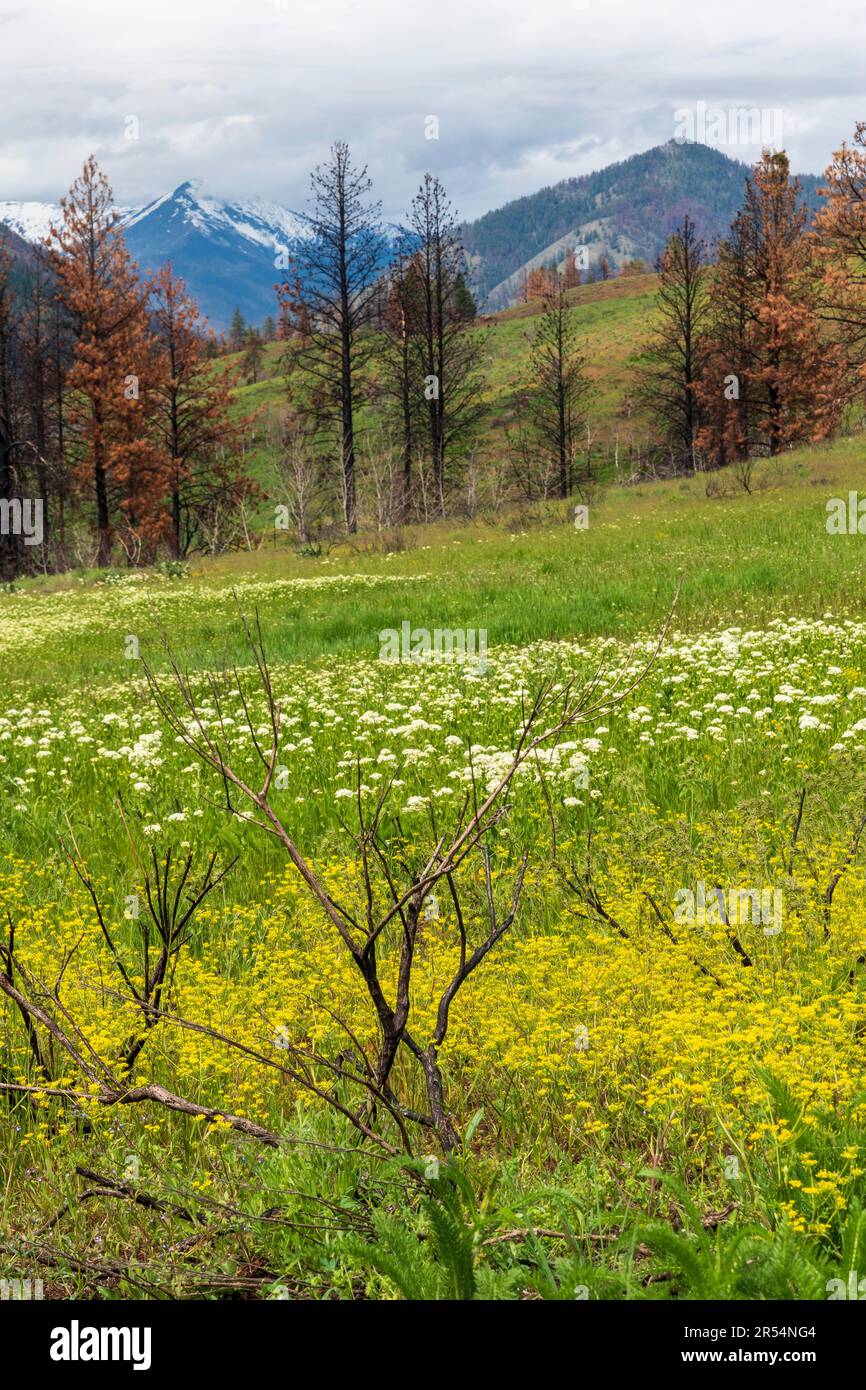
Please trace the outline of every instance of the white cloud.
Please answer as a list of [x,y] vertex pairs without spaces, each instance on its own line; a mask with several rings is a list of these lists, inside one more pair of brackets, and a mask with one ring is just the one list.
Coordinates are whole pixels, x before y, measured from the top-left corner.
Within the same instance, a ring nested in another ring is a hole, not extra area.
[[[33,5],[0,0],[0,88],[4,96],[0,132],[0,198],[56,199],[92,150],[104,165],[122,204],[140,203],[197,175],[219,196],[265,196],[300,208],[306,197],[308,172],[335,138],[349,138],[358,161],[368,163],[387,216],[399,216],[427,167],[441,175],[458,210],[471,216],[558,179],[587,171],[672,138],[675,109],[696,104],[783,109],[785,139],[795,168],[817,172],[866,111],[866,83],[859,60],[866,31],[861,0],[839,0],[829,9],[799,0],[731,0],[711,6],[660,0],[542,0],[287,0],[151,0],[133,8],[104,0],[43,0]],[[430,113],[439,117],[439,140],[424,139],[424,120]],[[741,145],[728,152],[750,161],[759,150]],[[138,121],[138,139],[127,139],[129,116]]]

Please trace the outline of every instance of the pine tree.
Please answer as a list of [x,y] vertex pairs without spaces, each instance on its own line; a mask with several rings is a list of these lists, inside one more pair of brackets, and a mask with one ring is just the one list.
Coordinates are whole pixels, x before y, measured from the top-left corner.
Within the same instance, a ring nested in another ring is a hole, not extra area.
[[235,461],[252,416],[239,416],[231,410],[232,393],[238,382],[237,373],[215,366],[206,351],[209,338],[206,323],[182,281],[175,276],[170,264],[165,264],[154,279],[152,298],[153,329],[162,361],[154,409],[156,436],[167,468],[171,521],[171,545],[174,556],[184,556],[200,541],[202,522],[219,506],[233,506],[252,486]]
[[477,315],[477,307],[475,299],[468,286],[464,272],[460,271],[455,278],[453,295],[454,311],[456,316],[465,323],[475,319]]
[[13,525],[12,500],[19,501],[16,484],[16,455],[24,442],[20,435],[20,389],[18,373],[18,347],[19,325],[13,297],[11,256],[0,241],[0,579],[7,582],[17,577],[23,562],[23,541]]
[[264,351],[262,337],[256,328],[249,328],[246,332],[242,362],[242,372],[248,385],[257,383],[264,358]]
[[844,143],[826,170],[825,204],[816,217],[814,227],[817,249],[823,274],[821,301],[822,316],[833,324],[846,349],[851,366],[861,378],[866,377],[866,122],[857,122],[851,146]]
[[401,512],[403,522],[409,521],[412,507],[412,475],[415,452],[420,442],[424,424],[422,411],[423,395],[418,386],[416,339],[422,320],[420,290],[423,280],[420,266],[415,263],[416,252],[413,238],[405,235],[397,243],[389,272],[381,318],[384,345],[377,362],[378,379],[385,394],[394,404],[397,417],[397,432],[401,442],[402,485]]
[[59,298],[73,325],[76,345],[67,384],[71,402],[72,447],[78,476],[95,500],[98,538],[97,563],[105,567],[110,561],[113,538],[119,529],[127,548],[150,544],[157,538],[167,519],[162,505],[165,480],[150,432],[150,405],[159,363],[147,317],[147,288],[129,257],[117,223],[110,186],[91,155],[67,197],[61,200],[63,223],[52,231],[52,264],[57,278]]
[[361,373],[375,346],[370,329],[376,301],[372,292],[381,271],[380,203],[370,201],[371,182],[365,168],[357,169],[352,163],[347,143],[334,143],[327,163],[316,168],[311,177],[310,236],[305,239],[297,256],[294,282],[284,287],[283,302],[292,330],[296,330],[295,366],[313,378],[324,424],[336,426],[344,521],[348,533],[357,530],[355,413],[361,388]]
[[555,465],[560,497],[566,498],[574,488],[577,441],[585,423],[590,386],[586,373],[586,361],[580,350],[576,313],[568,308],[562,283],[558,283],[544,299],[542,312],[537,321],[530,349],[530,374],[528,393],[530,417],[542,449]]
[[804,234],[806,210],[799,200],[799,182],[790,179],[788,159],[784,152],[765,153],[747,182],[744,207],[735,220],[730,237],[721,245],[711,285],[713,320],[706,362],[698,394],[706,421],[698,441],[715,464],[756,454],[776,455],[793,442],[825,438],[838,424],[846,393],[844,354],[840,345],[822,336],[818,305],[819,278],[813,243]]
[[556,272],[548,266],[540,266],[533,269],[528,272],[525,291],[527,302],[541,301],[554,292],[557,278]]
[[566,248],[559,275],[563,290],[568,290],[578,287],[581,282],[581,273],[577,263],[576,251],[573,244],[568,244]]
[[706,335],[709,323],[709,303],[707,287],[708,266],[705,242],[697,237],[694,222],[686,215],[683,224],[671,236],[657,266],[659,285],[656,303],[658,326],[643,352],[648,362],[639,371],[638,395],[657,428],[677,467],[694,466],[695,445],[701,422],[698,388],[706,363]]
[[63,508],[70,489],[64,467],[65,377],[71,363],[72,345],[70,323],[57,298],[47,250],[43,245],[33,248],[25,275],[23,287],[26,310],[22,318],[20,335],[22,384],[31,440],[36,487],[43,504],[43,529],[46,542],[53,537],[55,509],[58,515],[60,550],[58,557],[62,559]]
[[413,354],[420,367],[415,385],[425,404],[427,444],[433,471],[434,488],[440,513],[445,515],[449,458],[464,451],[481,414],[480,379],[481,343],[477,332],[467,328],[455,298],[459,278],[466,270],[464,252],[455,215],[439,179],[427,174],[411,205],[407,230],[418,248],[410,263],[418,319],[413,325]]
[[229,331],[229,342],[232,351],[237,352],[242,351],[247,331],[247,325],[239,307],[235,307],[231,319]]

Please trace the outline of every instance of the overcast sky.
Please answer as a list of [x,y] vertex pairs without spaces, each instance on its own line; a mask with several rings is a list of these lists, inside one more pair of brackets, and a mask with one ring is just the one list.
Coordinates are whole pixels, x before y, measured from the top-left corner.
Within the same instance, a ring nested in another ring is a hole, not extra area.
[[[367,162],[387,217],[399,216],[426,168],[440,174],[459,212],[469,218],[551,182],[603,166],[681,134],[675,113],[685,109],[755,107],[766,111],[767,129],[781,111],[783,140],[796,170],[818,172],[866,112],[866,6],[862,0],[701,0],[361,0],[0,0],[0,199],[57,200],[93,151],[110,176],[118,203],[137,205],[195,176],[217,197],[264,196],[303,210],[310,170],[335,138],[348,139],[359,162]],[[747,162],[758,156],[759,146],[715,140],[708,140]]]

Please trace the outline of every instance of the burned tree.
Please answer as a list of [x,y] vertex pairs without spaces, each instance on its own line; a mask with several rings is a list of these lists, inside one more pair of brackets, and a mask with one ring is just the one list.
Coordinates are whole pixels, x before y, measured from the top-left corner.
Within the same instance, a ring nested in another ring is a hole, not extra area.
[[379,225],[380,204],[369,202],[371,183],[365,168],[354,167],[347,143],[334,143],[327,163],[316,168],[311,177],[312,192],[309,236],[305,239],[294,264],[295,278],[284,298],[283,323],[292,330],[303,320],[306,342],[295,363],[314,380],[321,403],[322,423],[337,428],[344,522],[348,532],[357,530],[355,415],[359,397],[359,376],[375,345],[369,332],[374,308],[373,288],[382,270],[382,238]]
[[664,252],[657,262],[659,282],[656,304],[658,327],[644,350],[647,360],[639,374],[639,396],[677,468],[694,466],[696,440],[702,421],[698,387],[706,362],[710,304],[707,279],[708,271],[706,245],[697,235],[694,222],[686,215],[682,225],[669,238]]
[[559,495],[564,499],[569,496],[575,486],[578,439],[585,425],[587,401],[590,387],[586,372],[586,361],[580,350],[576,315],[568,307],[562,282],[557,277],[545,297],[530,348],[529,413],[534,433],[544,454],[549,458],[556,471]]
[[440,180],[428,174],[412,202],[407,231],[415,249],[408,266],[411,300],[415,320],[412,326],[412,345],[416,376],[415,395],[422,403],[426,425],[426,448],[429,452],[438,507],[444,516],[449,482],[448,460],[466,447],[481,414],[480,377],[482,342],[478,331],[468,326],[470,320],[466,298],[465,255],[456,218]]

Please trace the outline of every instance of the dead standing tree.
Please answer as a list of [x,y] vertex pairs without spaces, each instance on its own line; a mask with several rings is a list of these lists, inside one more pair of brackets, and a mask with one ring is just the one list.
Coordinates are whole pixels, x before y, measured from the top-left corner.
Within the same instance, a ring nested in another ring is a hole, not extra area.
[[328,162],[317,167],[311,177],[312,206],[308,223],[311,235],[304,239],[296,258],[294,283],[283,287],[281,293],[287,324],[300,334],[293,358],[318,394],[323,423],[336,424],[345,528],[351,534],[357,530],[356,446],[357,412],[364,368],[373,351],[375,342],[369,331],[375,308],[374,288],[384,269],[383,239],[379,223],[381,204],[369,201],[371,185],[366,169],[353,166],[348,145],[340,140],[332,146]]
[[119,1061],[123,1075],[130,1074],[147,1041],[151,1029],[170,1012],[172,991],[180,954],[192,938],[194,917],[202,903],[227,876],[236,862],[236,857],[218,873],[214,873],[217,856],[213,854],[199,883],[190,880],[195,855],[189,853],[181,865],[177,882],[172,881],[172,850],[168,850],[161,864],[155,847],[151,846],[152,871],[141,864],[147,910],[139,915],[136,895],[134,922],[137,929],[138,959],[133,973],[127,968],[121,951],[108,926],[102,904],[73,836],[74,853],[67,854],[73,869],[90,897],[101,933],[125,989],[128,1000],[143,1014],[142,1027],[134,1032],[124,1044]]

